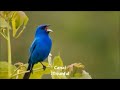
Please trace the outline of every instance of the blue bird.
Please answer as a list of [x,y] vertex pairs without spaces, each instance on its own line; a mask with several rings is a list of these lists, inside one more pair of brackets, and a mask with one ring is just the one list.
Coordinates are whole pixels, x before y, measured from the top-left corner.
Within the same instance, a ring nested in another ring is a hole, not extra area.
[[51,25],[47,24],[43,24],[39,26],[38,26],[36,30],[35,36],[30,48],[30,54],[29,58],[27,72],[29,69],[30,72],[25,73],[24,77],[22,78],[25,79],[29,79],[30,75],[32,71],[32,69],[34,65],[35,64],[39,62],[41,63],[42,65],[44,70],[46,69],[46,67],[44,64],[43,66],[42,61],[44,61],[48,56],[51,50],[52,45],[52,41],[49,35],[50,34],[48,33],[53,31],[47,28]]

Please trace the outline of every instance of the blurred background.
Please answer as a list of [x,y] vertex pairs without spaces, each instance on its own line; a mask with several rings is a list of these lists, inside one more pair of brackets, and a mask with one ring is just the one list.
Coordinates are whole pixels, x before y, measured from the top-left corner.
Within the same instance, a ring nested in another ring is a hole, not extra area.
[[[37,26],[41,24],[51,24],[50,29],[51,29],[55,32],[51,33],[50,32],[51,39],[52,37],[53,44],[51,54],[52,52],[53,57],[59,54],[60,52],[60,55],[64,63],[64,65],[68,65],[74,63],[81,63],[85,65],[85,70],[91,74],[92,78],[94,78],[98,79],[105,78],[120,78],[120,49],[120,45],[119,43],[120,39],[119,34],[120,36],[120,12],[114,11],[25,11],[26,15],[29,17],[29,21],[26,28],[22,34],[18,39],[14,39],[11,34],[12,58],[13,64],[17,62],[20,62],[27,63],[29,55],[29,48],[34,38],[34,34]],[[7,60],[7,43],[5,39],[0,35],[0,60]]]

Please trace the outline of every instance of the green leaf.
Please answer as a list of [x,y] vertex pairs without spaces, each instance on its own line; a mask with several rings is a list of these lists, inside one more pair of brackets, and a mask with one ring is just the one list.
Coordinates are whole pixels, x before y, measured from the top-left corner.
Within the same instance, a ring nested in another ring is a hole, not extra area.
[[[0,79],[8,79],[8,62],[2,61],[0,61]],[[12,74],[16,68],[14,65],[11,65],[11,68]]]
[[4,19],[8,20],[9,21],[12,17],[12,13],[13,15],[14,11],[0,11],[1,16],[5,18]]
[[91,76],[92,75],[88,75],[90,74],[84,70],[82,70],[82,77],[81,75],[80,79],[92,79]]
[[[16,13],[15,11],[12,17],[12,25],[13,33],[13,37],[14,37],[18,38],[21,34],[25,28],[25,26],[26,26],[29,19],[28,18],[24,12],[20,11],[16,11]],[[16,34],[20,27],[24,27],[22,29],[16,37]]]
[[53,60],[53,66],[63,66],[63,62],[60,56],[55,56]]
[[0,28],[7,28],[11,29],[10,25],[6,22],[4,18],[0,16]]
[[80,63],[74,63],[72,64],[67,66],[67,67],[66,71],[70,73],[71,74],[66,77],[70,78],[80,78],[82,75],[82,70],[84,67],[84,65]]
[[46,62],[41,62],[47,67],[45,71],[44,71],[42,66],[41,63],[35,64],[33,68],[33,73],[31,73],[30,79],[41,79],[44,74],[50,74],[50,68],[47,66],[50,65]]
[[[83,69],[84,67],[84,65],[80,63],[74,63],[72,64],[67,66],[67,71],[71,72],[70,73],[76,70],[78,68],[79,69]],[[76,72],[74,72],[74,73],[75,73]]]
[[79,73],[75,73],[74,76],[75,78],[79,78],[83,75]]
[[[62,74],[64,73],[64,70],[60,69],[54,69],[55,66],[59,67],[63,67],[63,62],[60,56],[55,56],[53,60],[53,69],[51,71],[52,74],[51,75],[52,79],[67,79],[66,74]],[[65,73],[66,73],[66,72],[65,71]],[[53,74],[54,73],[56,74]],[[60,75],[57,75],[58,74]]]

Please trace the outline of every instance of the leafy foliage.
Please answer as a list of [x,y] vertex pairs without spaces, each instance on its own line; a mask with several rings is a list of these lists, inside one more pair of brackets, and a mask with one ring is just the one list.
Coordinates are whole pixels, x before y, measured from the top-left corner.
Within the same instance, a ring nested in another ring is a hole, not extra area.
[[1,28],[5,28],[9,27],[10,29],[10,25],[6,22],[4,18],[0,16],[0,26]]
[[[24,12],[22,11],[0,11],[0,19],[1,23],[0,21],[0,27],[4,28],[8,28],[13,30],[13,37],[18,38],[21,34],[25,28],[27,24],[29,19],[28,18]],[[22,27],[21,31],[19,32],[17,36],[16,35],[17,31],[21,28],[19,27]],[[12,25],[9,24],[11,23]],[[11,27],[12,26],[12,29]]]
[[[24,12],[20,11],[16,11],[18,12],[14,12],[12,19],[12,21],[10,22],[12,22],[13,36],[14,38],[16,36],[16,38],[20,36],[20,35],[23,31],[24,30],[26,25],[28,21],[28,17],[26,16]],[[17,36],[16,35],[17,32],[22,25],[23,25],[23,27],[19,34]]]
[[62,60],[60,56],[55,56],[53,60],[53,66],[63,66],[63,64]]
[[[14,31],[13,32],[13,36],[14,38],[18,38],[21,34],[25,28],[25,26],[26,26],[28,21],[28,17],[26,15],[23,11],[0,11],[0,34],[7,40],[8,52],[8,76],[9,78],[12,72],[11,70],[11,66],[10,66],[12,62],[11,55],[11,49],[10,34],[10,30]],[[20,32],[19,32],[17,36],[16,35],[17,31],[19,30],[22,25],[23,27]]]
[[47,67],[45,71],[43,69],[42,65],[39,63],[34,66],[33,70],[34,70],[33,74],[31,74],[30,79],[38,79],[43,78],[41,77],[45,74],[50,74],[50,68],[48,67],[48,63],[47,62],[43,62],[43,64]]
[[66,76],[64,75],[59,75],[55,74],[55,75],[52,73],[59,73],[57,74],[62,73],[62,69],[55,69],[55,67],[63,67],[63,62],[60,56],[55,56],[53,60],[53,64],[51,70],[51,75],[52,79],[66,79]]
[[[85,66],[83,64],[79,63],[74,63],[70,65],[66,66],[64,66],[63,62],[60,56],[55,56],[53,60],[51,59],[49,59],[50,56],[48,57],[49,61],[48,59],[48,62],[43,62],[43,64],[47,67],[45,71],[43,69],[42,65],[39,63],[34,65],[33,69],[33,73],[31,73],[30,79],[42,79],[43,75],[48,74],[50,74],[52,79],[91,79],[91,77],[88,72],[87,73],[84,69]],[[17,78],[15,79],[22,79],[24,75],[26,72],[26,71],[28,64],[24,64],[20,62],[17,63],[13,65],[11,65],[12,71],[12,73],[11,78],[13,79]],[[0,62],[0,78],[8,78],[7,76],[7,70],[8,72],[7,67],[8,63],[6,62]],[[64,67],[64,69],[60,69],[60,67]],[[54,67],[58,67],[58,69],[57,69]],[[50,63],[51,61],[52,63],[52,64]],[[55,72],[54,73],[54,74],[51,73]],[[6,72],[4,72],[5,70]]]
[[[70,65],[69,64],[66,69],[65,67],[67,67],[63,65],[63,62],[61,58],[59,57],[61,56],[56,56],[53,60],[53,67],[58,66],[56,67],[61,67],[61,66],[65,68],[63,69],[57,69],[53,68],[51,71],[51,72],[55,72],[56,73],[55,75],[52,75],[50,76],[54,79],[74,79],[72,78],[81,79],[91,79],[91,75],[90,77],[89,73],[87,73],[84,69],[84,65],[80,63],[74,63]],[[56,75],[58,72],[59,74],[60,75]],[[61,74],[64,73],[66,74]]]
[[[0,79],[8,79],[9,78],[8,75],[8,70],[7,66],[8,68],[8,63],[4,61],[1,61],[0,64]],[[11,65],[11,68],[12,74],[16,68],[14,65]]]
[[[31,73],[30,79],[38,79],[43,78],[41,77],[45,74],[50,74],[50,68],[49,67],[45,69],[47,70],[44,71],[42,66],[39,62],[38,64],[35,64],[33,68],[33,73]],[[26,70],[28,66],[28,64],[19,63],[21,64],[17,63],[18,64],[17,68],[19,69],[15,70],[17,72],[14,72],[12,77],[16,77],[16,75],[18,79],[22,79],[24,75],[26,72]],[[48,66],[48,63],[44,62],[42,63],[46,66]],[[19,70],[19,74],[18,72]]]

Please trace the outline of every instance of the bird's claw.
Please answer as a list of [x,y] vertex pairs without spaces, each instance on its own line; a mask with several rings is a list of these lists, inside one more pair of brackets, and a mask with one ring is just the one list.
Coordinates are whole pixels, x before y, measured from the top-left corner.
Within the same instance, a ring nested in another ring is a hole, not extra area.
[[33,74],[33,70],[31,70],[32,75]]
[[45,71],[46,70],[46,66],[43,65],[43,70]]

